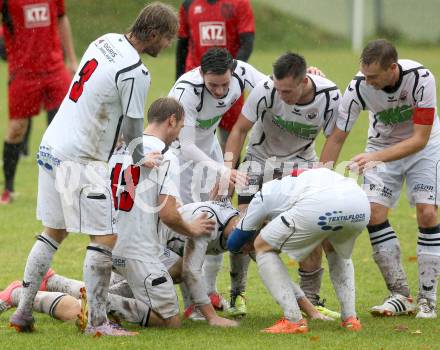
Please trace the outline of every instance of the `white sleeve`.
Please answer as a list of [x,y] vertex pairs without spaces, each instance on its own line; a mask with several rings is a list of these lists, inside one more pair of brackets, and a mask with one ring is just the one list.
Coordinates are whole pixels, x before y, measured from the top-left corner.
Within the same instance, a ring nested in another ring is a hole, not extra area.
[[173,87],[169,93],[168,96],[176,99],[181,104],[185,111],[184,126],[190,126],[195,127],[197,124],[197,117],[198,113],[197,111],[197,107],[200,103],[200,98],[194,91],[194,89],[191,85],[177,82]]
[[139,67],[135,69],[119,75],[116,83],[121,102],[122,112],[127,116],[131,118],[144,118],[144,114],[146,99],[151,80],[148,72]]
[[237,67],[234,71],[234,74],[236,74],[240,81],[242,86],[245,90],[249,92],[261,81],[267,78],[267,76],[259,71],[251,65],[243,61],[237,60]]
[[427,70],[419,70],[419,80],[418,84],[415,89],[415,94],[414,98],[416,102],[416,108],[436,108],[436,84],[435,79],[433,75],[430,71],[426,69]]
[[336,121],[336,126],[341,130],[345,132],[349,132],[352,128],[361,111],[364,109],[363,102],[358,91],[360,82],[359,80],[352,80],[348,86],[344,94],[341,102],[339,106],[339,114]]
[[244,216],[237,225],[237,228],[244,231],[255,231],[260,229],[267,217],[268,213],[264,203],[264,199],[261,191],[257,192],[247,208]]
[[190,294],[194,303],[198,305],[205,305],[210,303],[210,299],[209,299],[203,278],[202,271],[202,267],[206,254],[209,237],[202,237],[204,236],[196,238],[188,238],[185,244],[182,271],[183,279],[190,290]]
[[259,83],[250,93],[248,97],[245,102],[241,112],[245,118],[254,123],[260,118],[264,110],[267,109],[270,104],[270,96],[271,90],[268,90],[265,86],[266,80]]
[[339,89],[330,92],[330,97],[328,107],[325,113],[324,119],[325,121],[323,129],[323,132],[326,137],[330,136],[333,130],[339,115],[339,107],[341,100],[341,94]]
[[159,195],[167,195],[172,196],[176,198],[180,201],[180,195],[179,191],[180,183],[180,167],[177,158],[173,155],[165,158],[161,165],[159,169],[159,178],[163,180],[160,189]]

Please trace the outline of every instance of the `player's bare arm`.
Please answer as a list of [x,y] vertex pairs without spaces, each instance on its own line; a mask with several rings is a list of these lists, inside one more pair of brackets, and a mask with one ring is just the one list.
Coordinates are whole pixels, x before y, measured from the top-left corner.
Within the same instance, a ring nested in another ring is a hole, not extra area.
[[341,130],[337,127],[335,127],[331,135],[327,139],[322,150],[320,158],[320,162],[326,164],[324,163],[332,162],[334,166],[338,159],[340,152],[345,141],[349,133]]
[[244,144],[247,134],[254,124],[250,121],[241,113],[235,124],[228,138],[225,148],[225,155],[228,154],[229,158],[226,160],[231,161],[230,157],[231,153],[233,157],[232,160],[232,164],[235,165],[238,161],[240,157],[241,150]]
[[354,163],[349,167],[357,166],[362,172],[369,162],[388,162],[404,158],[421,150],[425,147],[429,139],[431,133],[432,125],[424,125],[414,124],[414,131],[411,137],[382,150],[368,153],[361,153],[350,160]]
[[180,213],[178,212],[176,202],[176,198],[172,196],[160,195],[159,197],[159,201],[161,208],[159,214],[161,220],[169,227],[175,231],[186,236],[191,237],[197,237],[203,235],[209,235],[213,230],[215,226],[215,221],[208,219],[206,213],[189,222],[184,221]]
[[61,42],[63,46],[65,54],[66,62],[67,67],[72,75],[74,75],[78,67],[77,59],[75,54],[70,23],[70,22],[66,14],[58,18],[58,27],[60,35]]

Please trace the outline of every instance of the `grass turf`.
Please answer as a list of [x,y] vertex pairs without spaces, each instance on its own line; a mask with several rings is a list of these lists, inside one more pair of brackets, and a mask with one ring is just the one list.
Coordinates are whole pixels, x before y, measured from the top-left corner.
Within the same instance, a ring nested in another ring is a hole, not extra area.
[[[368,236],[365,231],[357,242],[354,252],[357,292],[357,310],[364,327],[361,333],[353,334],[341,329],[337,323],[310,322],[310,333],[303,335],[289,335],[281,336],[260,334],[258,330],[271,325],[282,314],[279,308],[269,295],[257,276],[255,264],[251,264],[247,289],[248,303],[248,315],[237,329],[225,329],[211,328],[204,324],[185,321],[180,330],[166,330],[150,329],[142,330],[139,336],[132,338],[108,339],[104,338],[94,339],[79,335],[74,325],[61,323],[43,315],[36,315],[37,322],[35,335],[19,334],[7,327],[11,310],[0,315],[0,349],[80,349],[84,348],[127,349],[169,348],[174,349],[190,348],[245,349],[288,349],[293,348],[330,349],[437,349],[440,338],[440,326],[437,320],[416,320],[410,316],[391,319],[372,318],[368,313],[368,308],[381,302],[386,295],[386,288],[377,268],[372,259]],[[33,156],[20,161],[16,182],[16,191],[20,193],[12,206],[0,206],[0,289],[15,279],[21,279],[27,255],[34,242],[34,234],[41,232],[41,225],[35,218],[37,182],[37,169]],[[409,207],[404,194],[398,206],[391,214],[391,222],[401,240],[403,263],[406,269],[413,294],[417,292],[417,266],[415,255],[417,228],[414,210]],[[358,57],[347,50],[302,51],[309,63],[319,67],[344,90],[348,82],[358,68]],[[53,266],[57,272],[81,280],[83,259],[88,238],[80,235],[71,235],[55,255]],[[159,96],[166,95],[173,82],[174,70],[174,58],[170,51],[156,59],[145,57],[144,62],[151,71],[153,80],[148,100],[152,101]],[[367,115],[362,113],[343,150],[340,160],[345,160],[362,151],[366,141]],[[436,76],[440,76],[440,49],[416,50],[402,47],[399,51],[401,57],[418,60],[431,69]],[[6,91],[6,65],[0,62],[0,125],[1,135],[6,129],[7,112]],[[263,71],[269,73],[274,60],[280,52],[257,52],[253,54],[250,62]],[[31,153],[35,153],[45,127],[45,117],[41,115],[34,119]],[[324,277],[321,295],[327,298],[327,305],[336,310],[338,306],[327,272]],[[229,283],[227,260],[219,279],[219,290],[227,295]],[[286,260],[293,278],[297,280],[297,263]],[[321,150],[323,138],[319,137],[316,149]]]

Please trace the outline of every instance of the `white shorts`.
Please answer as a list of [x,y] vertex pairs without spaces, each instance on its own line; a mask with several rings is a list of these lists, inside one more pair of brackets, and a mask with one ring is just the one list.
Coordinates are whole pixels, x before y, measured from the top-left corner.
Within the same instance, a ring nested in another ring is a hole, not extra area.
[[[412,207],[418,203],[438,205],[439,186],[440,154],[440,144],[428,144],[423,150],[399,160],[385,163],[376,168],[367,171],[364,175],[364,188],[371,202],[377,203],[389,208],[395,207],[400,196],[404,180],[406,179],[406,187],[407,197]],[[367,149],[367,152],[377,151],[375,149]]]
[[113,268],[126,279],[135,299],[145,303],[157,314],[164,319],[172,317],[179,314],[179,308],[178,301],[172,279],[163,263],[158,260],[147,262],[134,259],[113,256]]
[[248,174],[248,184],[244,186],[237,186],[238,200],[238,204],[249,204],[254,196],[261,188],[263,184],[269,181],[289,175],[294,168],[304,168],[311,167],[314,162],[318,161],[318,158],[307,160],[301,157],[295,157],[288,161],[284,162],[275,162],[270,158],[266,160],[263,160],[250,154],[246,154],[244,160],[240,165],[239,170]]
[[37,207],[37,218],[42,221],[44,226],[56,229],[65,229],[69,232],[77,232],[92,235],[101,235],[116,234],[116,218],[111,190],[110,177],[107,164],[103,162],[93,162],[86,164],[60,160],[46,152],[41,152],[41,146],[38,158],[39,169]]
[[370,218],[370,207],[366,194],[357,186],[350,186],[343,189],[331,189],[317,193],[315,196],[301,199],[289,210],[279,215],[261,230],[260,237],[275,249],[287,253],[293,260],[302,261],[319,245],[327,238],[338,254],[345,259],[350,259],[355,240],[366,226]]

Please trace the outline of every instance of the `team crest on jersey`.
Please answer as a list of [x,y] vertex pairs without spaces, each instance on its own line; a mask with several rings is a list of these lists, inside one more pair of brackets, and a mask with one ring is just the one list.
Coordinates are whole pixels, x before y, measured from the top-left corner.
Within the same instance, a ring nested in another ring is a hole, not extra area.
[[200,42],[201,46],[226,46],[226,34],[225,23],[223,22],[211,21],[213,22],[201,22],[199,25],[200,38]]
[[402,90],[400,94],[399,98],[401,101],[405,101],[408,95],[408,91],[404,90]]
[[204,11],[203,10],[202,6],[198,5],[196,6],[195,6],[194,10],[194,14],[200,14]]
[[306,113],[306,118],[309,120],[314,120],[318,115],[318,110],[311,110]]
[[51,22],[50,17],[50,11],[48,3],[42,3],[38,4],[35,4],[23,6],[24,16],[24,20],[25,28],[45,27],[49,26]]

